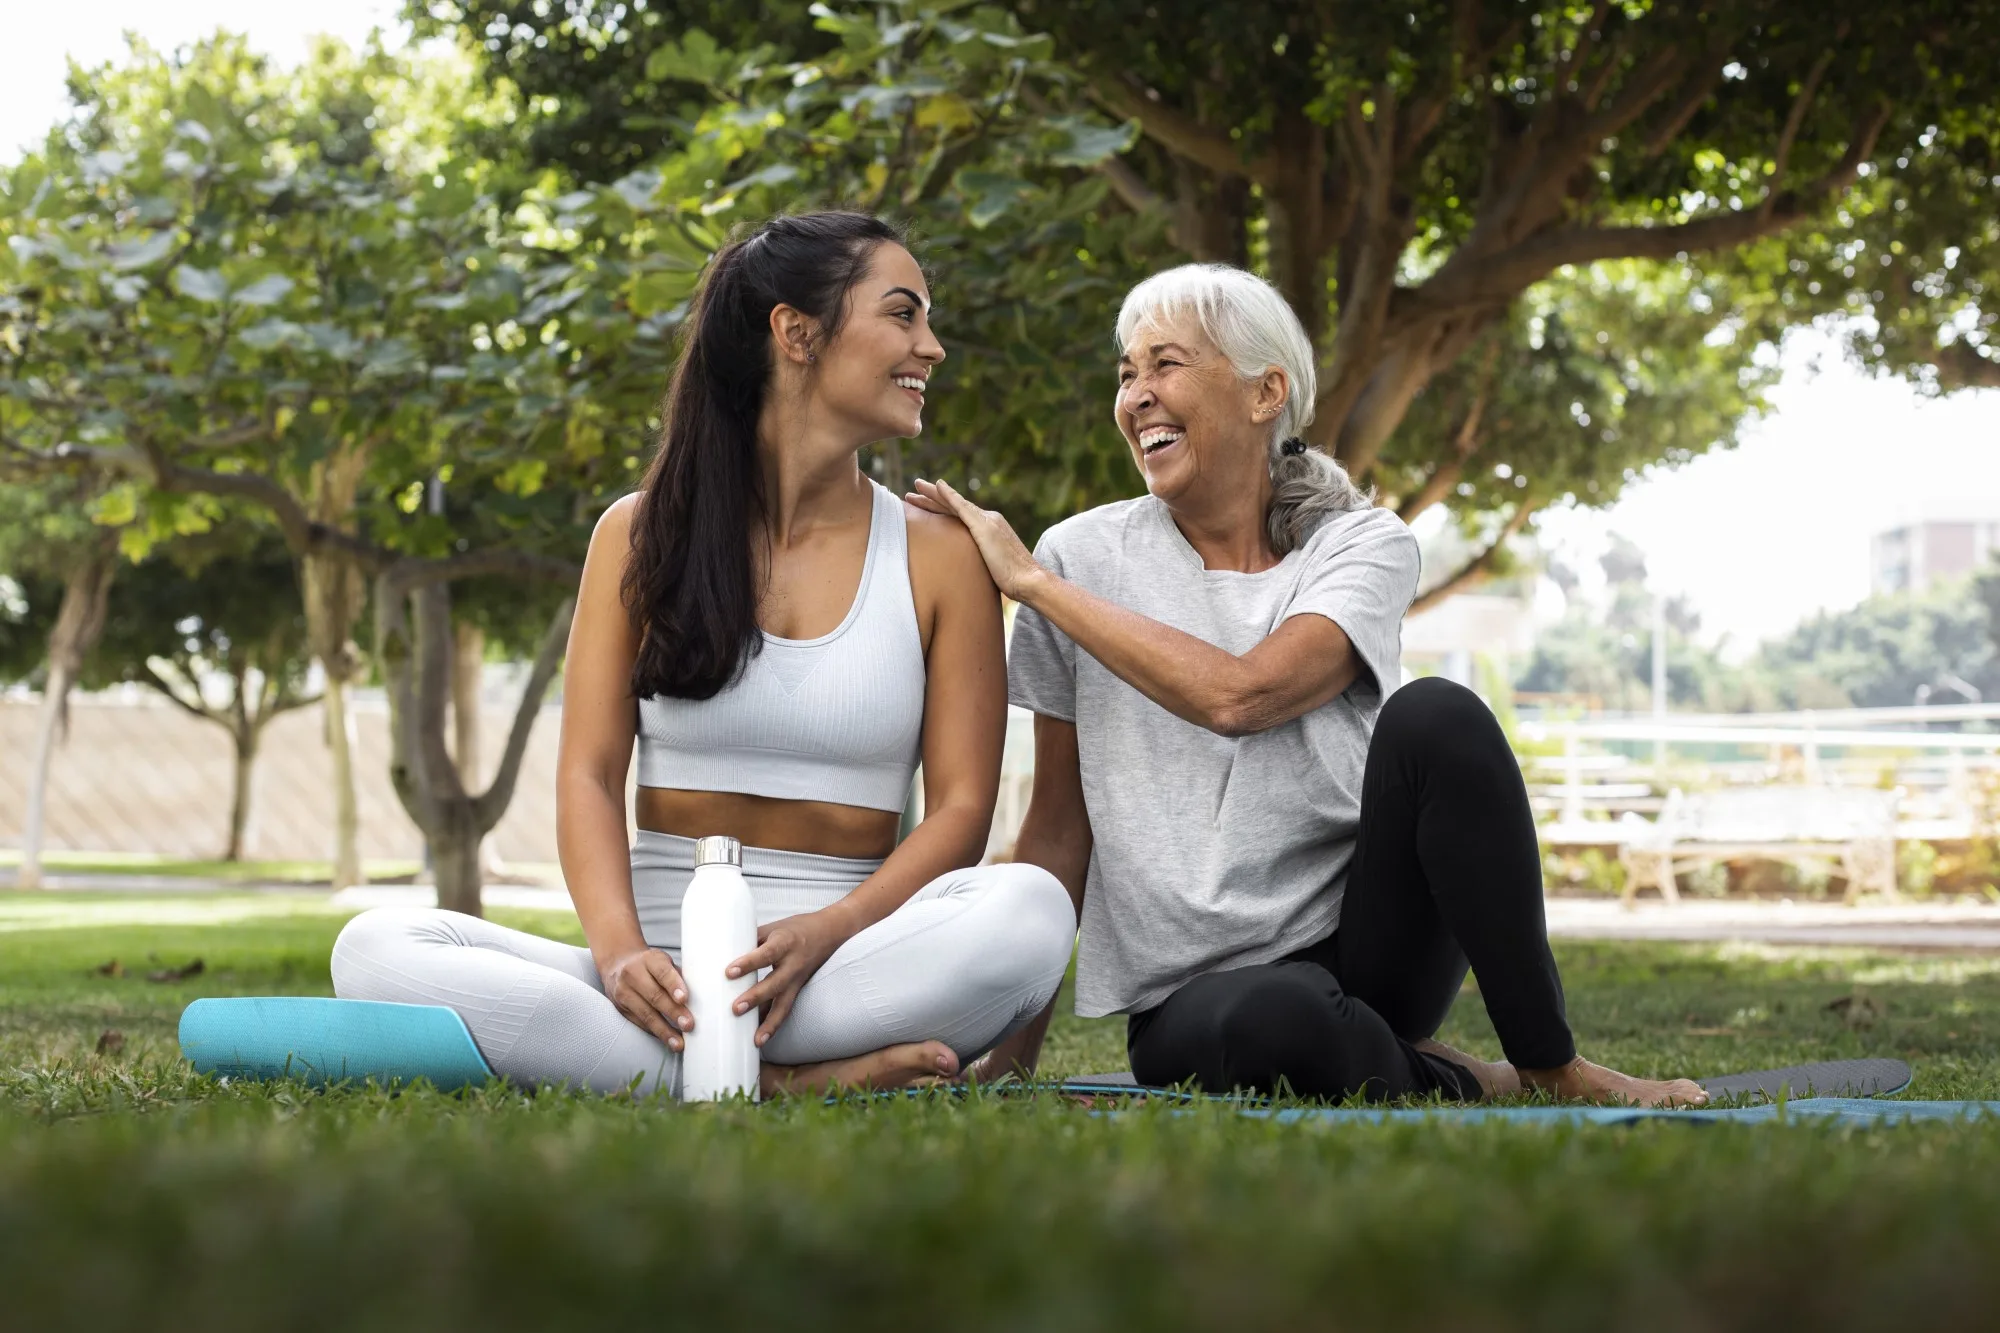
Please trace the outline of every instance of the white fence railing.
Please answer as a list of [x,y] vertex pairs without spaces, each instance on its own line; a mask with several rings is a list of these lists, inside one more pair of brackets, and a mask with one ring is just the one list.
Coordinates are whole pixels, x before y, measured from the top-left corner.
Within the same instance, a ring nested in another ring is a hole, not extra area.
[[[1585,782],[1588,775],[1629,777],[1650,774],[1657,782],[1676,747],[1707,745],[1767,746],[1796,751],[1808,786],[1826,781],[1827,751],[1864,752],[1882,755],[1926,754],[1945,759],[1949,772],[1962,777],[1970,764],[2000,760],[2000,730],[1918,730],[1926,724],[2000,722],[2000,703],[1806,711],[1756,714],[1668,714],[1662,716],[1523,721],[1517,728],[1524,739],[1538,742],[1559,741],[1564,749],[1560,757],[1534,757],[1529,764],[1560,775],[1561,797],[1556,826],[1565,833],[1583,835],[1592,828],[1586,817],[1587,797],[1622,799],[1630,805],[1643,805],[1630,782]],[[1964,836],[1971,831],[1968,811],[1929,821],[1924,832],[1936,836]],[[1647,744],[1654,748],[1651,760],[1603,752],[1601,745],[1614,742]]]

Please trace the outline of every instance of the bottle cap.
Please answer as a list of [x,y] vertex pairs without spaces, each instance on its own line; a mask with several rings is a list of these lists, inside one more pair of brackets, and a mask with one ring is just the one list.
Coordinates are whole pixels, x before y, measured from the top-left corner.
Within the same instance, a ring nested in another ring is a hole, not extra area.
[[715,864],[725,864],[741,868],[741,843],[736,838],[725,836],[709,836],[696,839],[695,858],[697,867]]

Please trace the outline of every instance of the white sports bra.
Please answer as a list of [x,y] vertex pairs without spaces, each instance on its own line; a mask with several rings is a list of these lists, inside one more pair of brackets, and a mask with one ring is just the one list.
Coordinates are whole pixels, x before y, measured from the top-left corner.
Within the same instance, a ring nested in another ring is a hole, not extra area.
[[657,696],[639,701],[638,784],[645,787],[725,792],[843,804],[890,811],[903,811],[919,756],[927,680],[926,662],[910,583],[906,524],[900,500],[871,480],[873,499],[869,542],[856,598],[840,626],[818,639],[794,640],[763,633],[763,644],[732,683],[706,701]]

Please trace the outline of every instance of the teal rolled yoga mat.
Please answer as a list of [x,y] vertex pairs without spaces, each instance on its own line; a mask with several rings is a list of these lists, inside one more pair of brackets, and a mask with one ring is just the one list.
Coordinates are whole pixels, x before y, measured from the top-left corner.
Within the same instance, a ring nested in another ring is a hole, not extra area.
[[298,1078],[317,1086],[347,1081],[393,1084],[425,1079],[444,1091],[482,1083],[494,1077],[459,1016],[450,1008],[312,997],[253,997],[197,999],[183,1014],[179,1028],[181,1050],[200,1073],[254,1079]]

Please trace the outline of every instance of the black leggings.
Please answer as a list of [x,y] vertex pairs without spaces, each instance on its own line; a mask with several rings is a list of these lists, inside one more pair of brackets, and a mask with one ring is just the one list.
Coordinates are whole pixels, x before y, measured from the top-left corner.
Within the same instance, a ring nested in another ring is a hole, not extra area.
[[1426,677],[1393,692],[1380,713],[1366,762],[1356,843],[1337,932],[1276,962],[1208,974],[1190,981],[1159,1006],[1129,1016],[1128,1051],[1137,1081],[1155,1086],[1191,1082],[1211,1091],[1288,1089],[1305,1097],[1382,1099],[1434,1094],[1471,1101],[1481,1094],[1470,1070],[1412,1046],[1438,1031],[1470,965],[1507,1059],[1519,1068],[1554,1069],[1575,1058],[1558,973],[1546,939],[1540,850],[1520,770],[1496,718],[1475,694],[1448,681]]

